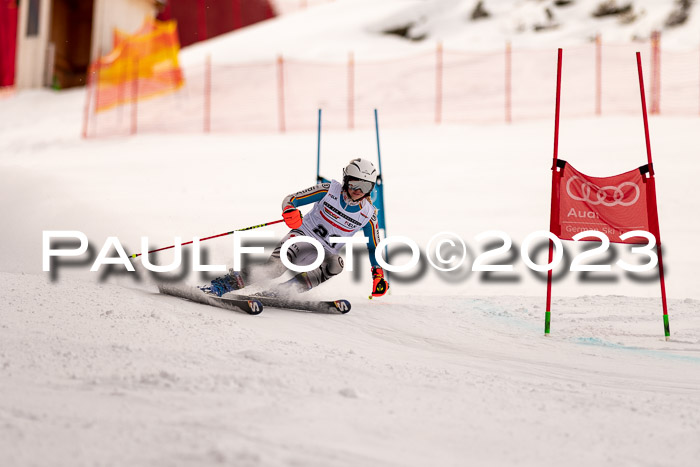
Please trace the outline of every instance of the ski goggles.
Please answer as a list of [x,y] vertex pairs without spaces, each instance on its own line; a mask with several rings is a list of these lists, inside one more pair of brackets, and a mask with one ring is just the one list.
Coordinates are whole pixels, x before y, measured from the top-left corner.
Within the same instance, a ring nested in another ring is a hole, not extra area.
[[356,179],[348,179],[348,190],[359,190],[363,192],[361,193],[367,194],[371,192],[374,187],[374,183],[369,181]]

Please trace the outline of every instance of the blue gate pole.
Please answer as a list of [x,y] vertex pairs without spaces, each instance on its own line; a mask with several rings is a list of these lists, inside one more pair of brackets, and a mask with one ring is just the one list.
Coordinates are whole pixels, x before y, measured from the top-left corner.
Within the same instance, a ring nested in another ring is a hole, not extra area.
[[[376,138],[377,144],[378,162],[380,175],[382,183],[382,187],[381,196],[382,196],[381,203],[383,208],[383,174],[381,162],[381,157],[380,142],[378,124],[378,114],[377,109],[374,109],[375,127]],[[386,217],[385,213],[382,213],[384,222],[384,233],[385,237],[387,236]],[[385,245],[385,258],[388,263],[388,246]],[[389,278],[389,274],[386,270],[385,274],[387,281]]]
[[384,172],[382,172],[381,159],[380,142],[379,138],[378,121],[378,116],[377,109],[374,109],[375,124],[376,138],[377,142],[378,160],[379,169],[380,175]]

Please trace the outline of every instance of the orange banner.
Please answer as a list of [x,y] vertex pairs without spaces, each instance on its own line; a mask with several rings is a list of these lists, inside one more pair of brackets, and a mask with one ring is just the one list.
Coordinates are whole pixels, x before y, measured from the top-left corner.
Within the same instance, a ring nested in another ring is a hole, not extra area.
[[99,58],[91,67],[93,83],[96,87],[95,98],[95,111],[99,112],[136,100],[145,99],[176,91],[184,85],[184,78],[178,62],[179,43],[177,37],[177,26],[175,21],[158,21],[148,17],[141,28],[134,34],[130,35],[115,29],[114,34],[114,48],[111,53]]

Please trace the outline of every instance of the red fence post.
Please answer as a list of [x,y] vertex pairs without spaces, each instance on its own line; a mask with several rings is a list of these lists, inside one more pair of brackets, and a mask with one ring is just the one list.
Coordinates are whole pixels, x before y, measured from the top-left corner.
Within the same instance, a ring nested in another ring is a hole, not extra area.
[[[126,88],[129,82],[129,71],[127,66],[125,64],[123,71],[120,75],[118,84],[117,85],[117,103],[119,111],[118,120],[120,127],[123,120],[124,108],[127,101],[124,97],[126,93]],[[129,56],[125,53],[128,49],[128,45],[124,47],[125,56]]]
[[651,36],[652,60],[652,65],[651,102],[651,114],[655,115],[660,113],[660,92],[661,88],[660,79],[660,32],[654,31]]
[[138,120],[138,106],[139,84],[139,62],[137,58],[133,62],[134,71],[132,79],[131,87],[132,101],[131,124],[131,129],[130,133],[134,136],[137,132]]
[[347,92],[348,98],[348,129],[354,129],[354,56],[353,52],[350,52],[348,62],[348,88]]
[[284,84],[284,61],[282,55],[279,55],[277,61],[277,70],[278,104],[278,117],[279,131],[283,133],[285,130],[285,107]]
[[598,33],[595,40],[596,48],[596,84],[595,82],[596,90],[596,105],[595,109],[596,115],[600,116],[602,112],[602,48],[601,37]]
[[205,64],[204,83],[204,110],[204,133],[210,133],[211,129],[211,79],[212,81],[211,72],[212,74],[211,56],[209,53],[206,58]]
[[87,138],[88,130],[88,123],[90,111],[91,96],[94,83],[94,79],[93,76],[94,72],[89,65],[88,70],[86,89],[86,96],[83,119],[82,138],[85,139]]
[[94,119],[93,128],[93,134],[97,137],[97,113],[99,108],[100,94],[101,63],[102,51],[100,48],[98,55],[95,80],[94,101],[94,109],[92,113]]
[[442,95],[443,91],[442,87],[443,75],[443,49],[442,42],[438,41],[436,49],[436,72],[435,111],[435,123],[440,125],[442,117]]
[[511,45],[510,41],[507,41],[505,51],[505,119],[506,123],[511,123],[512,121],[511,109],[512,105],[512,58]]

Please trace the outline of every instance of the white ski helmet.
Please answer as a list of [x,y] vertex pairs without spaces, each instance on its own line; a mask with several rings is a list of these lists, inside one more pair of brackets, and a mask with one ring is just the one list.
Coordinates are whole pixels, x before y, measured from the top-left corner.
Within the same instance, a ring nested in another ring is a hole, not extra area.
[[357,158],[352,160],[351,160],[348,166],[344,168],[343,173],[344,177],[352,177],[359,180],[365,180],[374,183],[376,183],[378,175],[378,171],[371,162],[365,159]]
[[377,170],[371,162],[365,159],[357,158],[350,161],[349,165],[343,169],[344,180],[344,189],[347,191],[349,180],[357,180],[369,182],[371,184],[368,190],[364,190],[365,195],[369,195],[377,181],[378,175],[379,175]]

